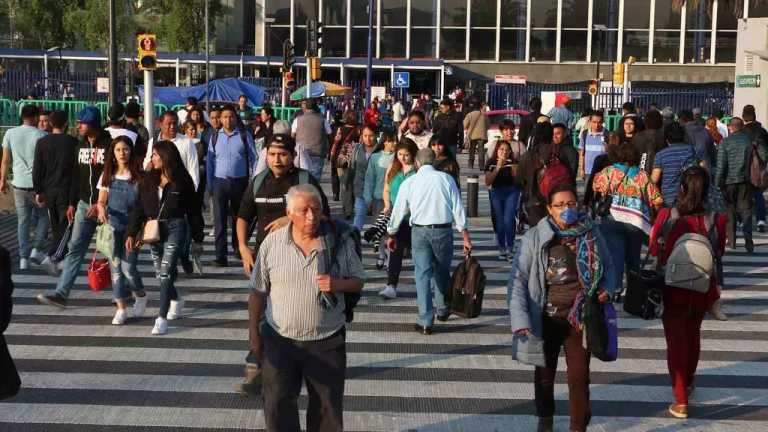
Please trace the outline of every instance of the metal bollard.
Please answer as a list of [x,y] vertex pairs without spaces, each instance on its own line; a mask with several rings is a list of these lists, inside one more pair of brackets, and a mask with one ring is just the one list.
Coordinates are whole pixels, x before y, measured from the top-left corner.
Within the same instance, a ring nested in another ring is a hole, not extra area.
[[467,178],[467,217],[478,217],[478,204],[479,182],[477,175],[472,175]]

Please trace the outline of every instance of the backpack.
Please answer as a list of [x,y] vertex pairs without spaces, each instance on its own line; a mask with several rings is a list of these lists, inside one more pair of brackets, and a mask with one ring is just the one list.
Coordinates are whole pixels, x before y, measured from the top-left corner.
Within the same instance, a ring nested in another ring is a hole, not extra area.
[[761,158],[758,151],[758,144],[754,139],[751,144],[751,148],[749,156],[749,162],[748,166],[749,172],[749,183],[755,188],[760,191],[768,190],[768,174],[766,161]]
[[[715,252],[718,241],[716,228],[714,222],[714,213],[709,213],[705,218],[705,227],[707,235],[696,233],[687,233],[678,238],[672,248],[664,268],[664,280],[666,285],[702,293],[706,293],[710,288],[710,280],[716,276],[716,262],[719,258]],[[676,208],[673,208],[669,217],[662,227],[661,238],[666,239],[680,217],[679,213]]]
[[480,315],[482,308],[482,304],[486,279],[484,272],[477,259],[468,254],[462,262],[458,264],[454,271],[452,278],[452,285],[450,290],[446,297],[446,303],[450,305],[450,312],[464,318],[474,318]]
[[555,186],[562,184],[573,184],[573,179],[569,168],[560,160],[559,155],[558,146],[550,144],[551,148],[549,160],[545,162],[540,172],[538,184],[539,192],[546,201],[548,191],[552,190]]
[[[354,227],[340,220],[334,219],[329,221],[327,225],[329,229],[325,231],[325,244],[330,246],[325,249],[324,262],[329,263],[327,267],[328,271],[338,264],[338,246],[349,237],[353,239],[356,254],[362,261],[362,244],[360,232]],[[345,318],[347,323],[351,323],[354,318],[354,309],[361,298],[361,293],[344,293],[345,307]]]
[[[246,162],[246,170],[250,173],[250,164],[248,148],[248,140],[246,134],[247,132],[243,127],[238,130],[243,145]],[[215,149],[219,134],[218,131],[213,131],[216,132],[211,135],[211,146],[215,155]]]

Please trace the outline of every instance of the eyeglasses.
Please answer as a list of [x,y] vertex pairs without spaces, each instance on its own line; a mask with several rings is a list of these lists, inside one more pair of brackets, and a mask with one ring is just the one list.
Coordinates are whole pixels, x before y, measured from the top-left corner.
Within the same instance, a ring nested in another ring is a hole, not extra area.
[[570,201],[570,202],[563,203],[553,204],[550,206],[558,210],[560,210],[567,207],[568,208],[576,208],[578,204],[574,201]]

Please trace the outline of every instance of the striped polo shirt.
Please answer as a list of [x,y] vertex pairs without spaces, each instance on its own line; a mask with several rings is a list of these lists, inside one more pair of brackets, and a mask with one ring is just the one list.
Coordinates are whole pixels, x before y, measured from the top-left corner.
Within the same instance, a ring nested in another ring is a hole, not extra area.
[[661,169],[662,173],[661,183],[660,187],[664,201],[664,204],[667,208],[673,206],[680,187],[681,175],[683,170],[688,167],[696,164],[698,160],[693,146],[683,143],[675,143],[664,149],[657,154],[655,158],[653,168],[656,169]]
[[602,130],[596,133],[588,131],[584,134],[584,141],[583,145],[584,155],[584,172],[588,174],[592,173],[595,159],[599,156],[605,153],[605,134]]
[[[292,223],[268,235],[260,247],[251,277],[251,287],[253,291],[267,297],[265,316],[266,322],[280,335],[286,338],[299,341],[321,340],[331,336],[345,326],[344,303],[344,293],[334,293],[338,301],[334,309],[325,310],[318,305],[317,298],[319,287],[316,280],[323,241],[322,236],[318,237],[318,247],[305,256],[293,240],[291,233]],[[336,263],[331,273],[334,277],[365,279],[363,264],[355,251],[354,240],[347,236],[345,241],[338,246]]]

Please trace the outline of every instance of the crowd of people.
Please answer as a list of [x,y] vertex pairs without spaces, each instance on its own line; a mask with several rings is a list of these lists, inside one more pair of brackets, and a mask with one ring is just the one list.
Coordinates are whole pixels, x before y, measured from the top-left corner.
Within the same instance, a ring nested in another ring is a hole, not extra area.
[[[77,114],[77,138],[69,136],[66,112],[41,112],[32,104],[21,108],[22,124],[4,134],[0,190],[13,189],[18,219],[19,269],[25,270],[35,263],[59,279],[54,291],[37,296],[39,303],[64,309],[94,236],[105,236],[113,242],[109,258],[115,311],[112,323],[119,326],[146,313],[149,295],[137,267],[142,247],[147,244],[159,286],[159,309],[150,334],[165,335],[170,322],[183,316],[186,294],[176,283],[179,265],[190,278],[203,273],[206,266],[226,267],[239,260],[252,288],[248,301],[249,351],[246,356],[246,379],[239,391],[252,395],[261,381],[267,430],[299,430],[297,400],[304,380],[309,393],[308,430],[341,430],[346,359],[345,326],[365,281],[360,237],[373,244],[377,269],[387,271],[387,282],[378,294],[384,299],[396,299],[405,255],[413,258],[418,311],[414,331],[426,336],[440,331],[433,320],[447,321],[454,228],[461,236],[465,256],[473,247],[461,196],[459,153],[468,152],[467,170],[484,171],[499,259],[509,266],[509,303],[513,337],[513,358],[535,366],[535,400],[540,432],[553,430],[554,382],[561,347],[566,350],[572,431],[585,431],[589,422],[589,351],[584,344],[584,303],[590,298],[603,304],[622,301],[626,275],[641,271],[644,244],[663,268],[677,239],[692,233],[715,238],[711,246],[715,259],[734,247],[740,231],[747,252],[754,253],[752,213],[757,209],[757,230],[765,229],[763,191],[751,184],[750,171],[753,155],[766,159],[768,136],[750,105],[726,126],[716,114],[705,121],[692,111],[649,110],[642,115],[628,102],[616,131],[607,130],[602,109],[575,118],[565,100],[544,116],[540,98],[530,100],[530,113],[517,124],[510,118],[499,124],[500,137],[489,142],[487,108],[478,98],[444,99],[433,109],[422,98],[408,111],[399,99],[375,100],[362,112],[348,110],[332,123],[314,100],[302,100],[301,111],[290,122],[276,119],[268,104],[255,113],[243,96],[236,105],[213,105],[206,112],[193,97],[180,112],[165,111],[152,127],[141,126],[138,103],[112,105],[104,122],[98,109],[87,107]],[[701,322],[708,311],[718,320],[728,320],[718,300],[724,283],[720,271],[705,292],[665,288],[663,320],[675,403],[668,408],[672,416],[686,418],[698,358]],[[204,212],[212,213],[215,259],[203,264]],[[331,199],[340,203],[341,215],[333,215],[321,183],[328,164]],[[580,180],[587,184],[582,198],[576,191]]]

